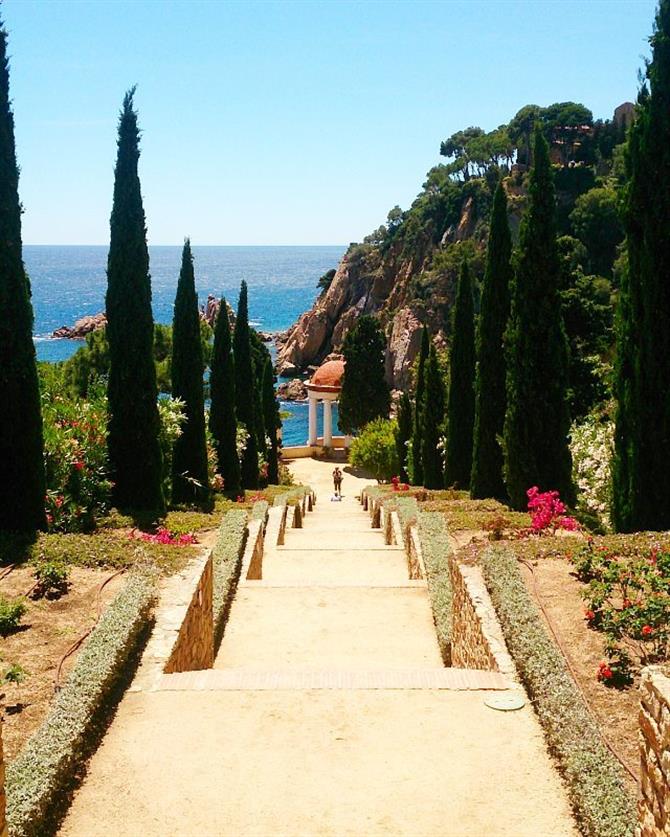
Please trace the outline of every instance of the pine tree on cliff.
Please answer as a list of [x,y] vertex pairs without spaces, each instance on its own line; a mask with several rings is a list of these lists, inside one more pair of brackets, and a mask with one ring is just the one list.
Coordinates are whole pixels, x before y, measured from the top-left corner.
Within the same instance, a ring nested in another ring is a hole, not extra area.
[[9,71],[7,53],[7,32],[0,21],[0,174],[0,397],[2,404],[0,415],[0,458],[3,474],[0,484],[0,530],[30,531],[44,528],[46,523],[44,506],[45,484],[41,407],[34,346],[32,338],[33,313],[30,297],[30,284],[22,262],[21,209],[18,193],[18,169],[15,149],[14,120],[9,97]]
[[357,433],[369,422],[379,417],[387,418],[390,410],[390,390],[385,380],[384,356],[385,350],[385,339],[376,319],[369,315],[362,315],[348,333],[344,341],[342,351],[345,362],[345,369],[339,401],[339,427],[347,434]]
[[209,416],[209,428],[215,443],[218,467],[218,472],[224,480],[224,491],[232,496],[238,496],[241,490],[241,472],[236,443],[237,427],[235,407],[235,381],[234,362],[232,352],[230,325],[226,300],[222,297],[215,325],[210,374],[210,386],[211,402]]
[[425,365],[429,356],[430,341],[427,328],[423,326],[420,349],[417,364],[417,373],[414,403],[414,410],[412,440],[412,455],[410,479],[413,485],[422,485],[424,480],[422,462],[422,448],[423,428],[422,417],[425,382]]
[[423,485],[430,489],[438,489],[444,487],[444,475],[442,465],[442,458],[438,449],[444,420],[444,386],[437,359],[437,354],[434,346],[431,342],[428,358],[425,367],[425,379],[422,410],[422,425],[421,454],[423,466]]
[[506,493],[503,475],[503,454],[500,442],[503,434],[506,404],[505,380],[506,374],[503,339],[509,313],[510,291],[513,275],[511,263],[512,245],[507,213],[507,200],[505,191],[500,181],[494,194],[485,272],[481,298],[476,347],[477,363],[475,383],[475,412],[471,485],[471,496],[476,499],[491,498],[506,499]]
[[186,239],[183,249],[181,266],[174,308],[171,374],[172,382],[172,396],[184,401],[186,420],[182,427],[182,433],[174,444],[172,462],[172,503],[201,502],[208,498],[208,473],[204,405],[203,377],[204,369],[200,328],[200,321],[190,240]]
[[241,468],[242,487],[246,489],[258,489],[259,472],[258,461],[257,426],[255,415],[256,395],[255,391],[256,383],[251,352],[251,341],[248,317],[248,297],[246,281],[242,280],[233,339],[233,346],[235,377],[235,403],[237,420],[244,425],[248,433],[247,443],[242,455]]
[[268,468],[267,473],[267,483],[274,485],[279,484],[279,446],[278,431],[281,426],[281,421],[279,413],[279,406],[276,396],[274,385],[274,373],[271,359],[267,357],[263,373],[263,406],[265,431],[270,440],[267,453]]
[[445,484],[465,489],[469,487],[472,465],[473,433],[475,402],[474,384],[475,374],[475,352],[474,313],[472,285],[468,263],[464,260],[461,267],[453,313],[452,343],[450,355],[450,369],[447,411],[447,448],[445,472]]
[[399,475],[400,480],[405,483],[409,483],[409,477],[407,468],[408,452],[408,442],[410,441],[412,433],[412,405],[408,394],[403,392],[398,405],[397,417],[396,440],[396,445],[398,460],[400,464]]
[[161,511],[164,506],[161,481],[162,457],[159,442],[160,421],[158,412],[156,373],[152,350],[154,335],[145,217],[138,174],[139,132],[133,101],[135,87],[125,95],[119,121],[110,243],[107,272],[108,282],[106,298],[107,327],[110,361],[108,384],[108,444],[111,474],[114,483],[113,500],[121,508]]
[[652,59],[646,70],[647,81],[638,98],[636,119],[629,133],[626,160],[628,178],[624,215],[627,236],[628,270],[621,284],[617,325],[617,354],[615,391],[617,402],[613,480],[613,519],[617,531],[662,530],[670,528],[670,288],[668,280],[670,260],[670,240],[668,236],[668,219],[670,215],[670,0],[661,0],[656,15],[652,46]]
[[575,498],[571,478],[571,458],[568,442],[570,419],[566,394],[568,381],[568,350],[559,297],[559,264],[556,245],[555,194],[547,143],[540,126],[536,125],[534,132],[534,150],[529,182],[529,204],[520,227],[519,251],[511,297],[510,317],[505,335],[507,372],[506,381],[507,406],[504,427],[504,462],[506,486],[511,503],[515,509],[525,509],[527,505],[526,489],[536,485],[542,490],[558,490],[564,502],[573,503]]

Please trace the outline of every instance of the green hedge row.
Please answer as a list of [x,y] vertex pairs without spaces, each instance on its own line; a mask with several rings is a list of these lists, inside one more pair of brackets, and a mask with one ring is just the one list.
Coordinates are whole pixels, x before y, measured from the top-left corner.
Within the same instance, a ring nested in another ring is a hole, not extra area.
[[507,645],[542,723],[550,748],[555,755],[567,783],[573,808],[583,833],[589,837],[632,837],[637,817],[635,799],[625,786],[621,767],[603,743],[596,725],[589,713],[582,697],[567,668],[563,657],[547,633],[539,613],[529,595],[514,554],[504,548],[491,547],[483,554],[482,564],[485,580],[502,626]]
[[213,613],[215,650],[221,640],[238,581],[247,535],[247,512],[243,509],[234,509],[225,514],[219,527],[216,544],[213,549]]
[[300,503],[307,493],[312,490],[307,486],[301,485],[289,489],[285,492],[276,496],[273,502],[273,506],[280,506]]
[[449,566],[449,560],[451,553],[446,522],[443,514],[438,512],[421,512],[418,516],[417,527],[426,573],[426,578],[441,655],[446,666],[451,665],[451,653],[453,610],[453,594]]
[[7,767],[6,780],[8,826],[11,837],[36,837],[50,833],[66,794],[76,780],[76,776],[100,739],[105,728],[110,709],[121,695],[120,685],[129,680],[139,650],[146,635],[156,594],[157,571],[152,568],[139,568],[132,571],[124,587],[105,611],[83,647],[63,688],[56,696],[44,722],[30,738],[17,758]]
[[254,503],[251,514],[251,519],[256,520],[260,520],[264,522],[266,520],[269,507],[269,503],[265,500],[261,500]]

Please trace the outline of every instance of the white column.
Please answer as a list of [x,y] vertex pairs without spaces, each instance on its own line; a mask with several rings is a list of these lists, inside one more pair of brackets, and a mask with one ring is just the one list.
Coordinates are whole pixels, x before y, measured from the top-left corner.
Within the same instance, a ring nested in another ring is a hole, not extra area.
[[332,447],[332,402],[328,399],[324,399],[323,403],[324,411],[324,419],[323,442],[324,447]]
[[312,446],[316,446],[317,442],[317,399],[310,391],[308,398],[309,415],[308,416],[308,445]]

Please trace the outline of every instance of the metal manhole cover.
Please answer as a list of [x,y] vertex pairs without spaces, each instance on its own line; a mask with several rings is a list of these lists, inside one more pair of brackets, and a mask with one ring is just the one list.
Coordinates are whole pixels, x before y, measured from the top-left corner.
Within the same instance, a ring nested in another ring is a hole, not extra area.
[[502,711],[515,711],[525,707],[525,700],[520,694],[516,693],[511,694],[498,694],[489,696],[485,700],[485,705],[495,710]]

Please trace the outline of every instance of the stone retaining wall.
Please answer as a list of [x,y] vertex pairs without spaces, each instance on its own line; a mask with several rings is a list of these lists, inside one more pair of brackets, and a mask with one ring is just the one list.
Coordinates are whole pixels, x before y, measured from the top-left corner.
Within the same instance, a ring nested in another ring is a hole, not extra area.
[[507,650],[500,625],[486,587],[481,571],[478,567],[460,564],[454,560],[450,560],[450,572],[453,595],[453,618],[451,652],[451,665],[455,667],[498,671],[516,681],[516,672],[514,664]]
[[409,547],[407,556],[409,572],[409,578],[412,580],[417,580],[425,578],[425,568],[420,540],[416,526],[412,525],[409,531],[408,545]]
[[641,794],[638,804],[639,815],[637,833],[638,837],[660,837],[670,832],[670,679],[658,665],[643,669],[640,688],[641,692],[640,715]]
[[262,580],[262,570],[264,546],[264,530],[263,521],[259,520],[251,520],[248,525],[248,537],[242,563],[241,578],[247,580]]
[[204,669],[212,667],[214,659],[213,610],[213,560],[211,552],[207,559],[189,604],[183,617],[176,641],[164,669],[164,673],[169,673]]
[[7,837],[6,815],[5,777],[5,772],[2,741],[2,720],[0,717],[0,837]]

